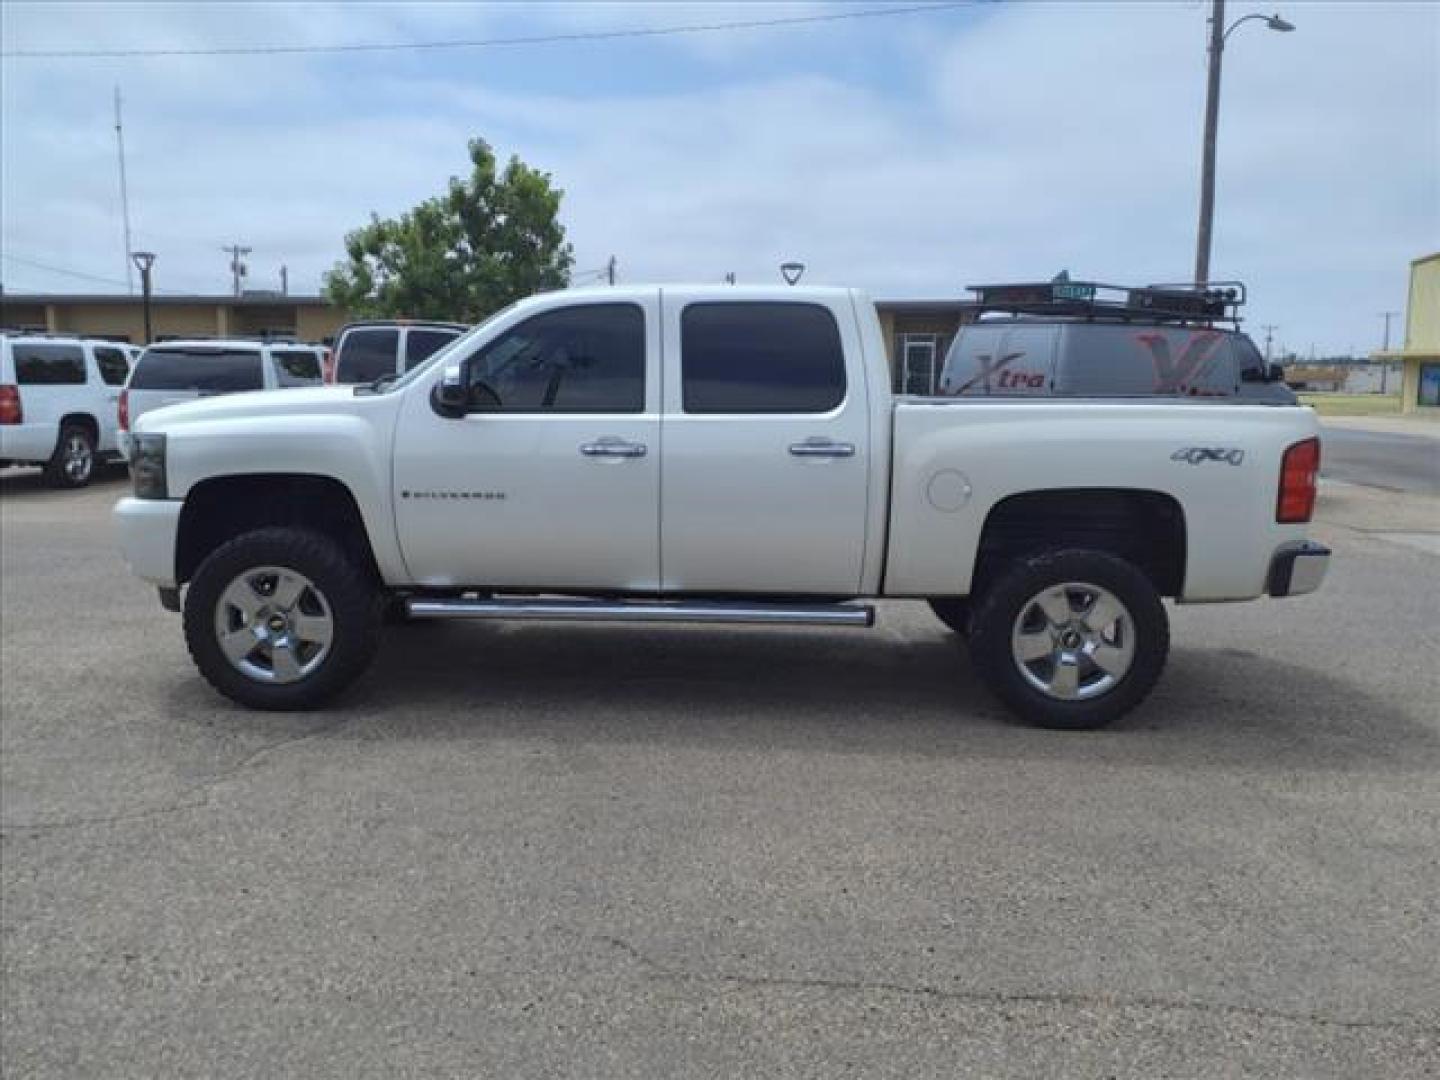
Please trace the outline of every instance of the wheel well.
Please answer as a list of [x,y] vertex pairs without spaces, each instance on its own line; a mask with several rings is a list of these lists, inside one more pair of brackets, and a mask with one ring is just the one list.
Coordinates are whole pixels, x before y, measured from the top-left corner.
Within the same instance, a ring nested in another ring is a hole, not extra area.
[[1005,562],[1042,551],[1065,547],[1084,548],[1107,552],[1132,562],[1148,576],[1162,596],[1178,596],[1183,588],[1186,558],[1186,526],[1182,507],[1170,496],[1159,492],[1123,489],[1066,489],[1022,493],[1004,499],[990,510],[982,533],[972,593],[980,590],[981,584]]
[[70,413],[61,417],[58,427],[62,430],[66,424],[73,424],[86,428],[94,444],[98,445],[99,439],[99,423],[93,416],[83,413]]
[[243,533],[258,528],[277,525],[306,527],[334,539],[360,564],[378,578],[379,573],[363,519],[353,495],[343,483],[328,477],[299,474],[258,474],[221,477],[196,484],[187,495],[179,522],[176,550],[177,583],[190,580],[201,563],[216,548]]

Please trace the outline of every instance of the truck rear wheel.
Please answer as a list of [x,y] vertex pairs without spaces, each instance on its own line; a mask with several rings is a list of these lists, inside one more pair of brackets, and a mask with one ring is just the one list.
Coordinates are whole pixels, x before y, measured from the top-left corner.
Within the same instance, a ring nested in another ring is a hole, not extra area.
[[1045,727],[1074,730],[1099,728],[1121,717],[1148,696],[1165,665],[1169,644],[1168,620],[1161,599],[1152,582],[1132,564],[1104,552],[1064,549],[1014,562],[987,586],[972,615],[970,645],[974,665],[995,694],[1024,720]]
[[313,531],[276,526],[246,533],[218,548],[201,563],[187,592],[184,610],[185,637],[192,656],[204,677],[222,694],[248,707],[277,710],[313,708],[336,695],[364,671],[378,646],[382,597],[374,582],[332,539]]

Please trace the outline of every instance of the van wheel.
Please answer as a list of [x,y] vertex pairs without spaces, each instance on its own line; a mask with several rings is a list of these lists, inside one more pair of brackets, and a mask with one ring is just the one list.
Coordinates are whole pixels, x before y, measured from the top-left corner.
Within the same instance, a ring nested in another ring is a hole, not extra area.
[[1165,665],[1169,646],[1168,620],[1160,596],[1148,578],[1132,564],[1107,553],[1084,550],[1064,550],[1034,556],[1012,564],[986,588],[972,616],[970,645],[973,662],[993,692],[1024,720],[1045,727],[1074,730],[1100,728],[1128,712],[1149,694]]
[[67,423],[62,426],[54,453],[44,467],[43,477],[49,485],[59,488],[79,488],[88,485],[93,475],[95,464],[95,441],[86,426],[75,423]]
[[356,565],[331,538],[307,530],[276,526],[244,534],[218,548],[199,567],[188,589],[183,613],[187,646],[202,674],[221,693],[242,705],[269,710],[307,709],[334,697],[365,670],[378,647],[382,596],[369,574]]

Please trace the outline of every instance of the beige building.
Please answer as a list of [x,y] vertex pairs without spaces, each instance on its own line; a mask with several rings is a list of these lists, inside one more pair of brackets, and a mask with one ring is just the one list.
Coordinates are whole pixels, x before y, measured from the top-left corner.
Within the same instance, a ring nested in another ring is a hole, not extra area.
[[[288,296],[276,294],[247,294],[241,297],[223,296],[162,295],[151,298],[152,334],[155,340],[195,337],[278,337],[317,343],[332,336],[346,320],[345,313],[317,296]],[[108,338],[144,345],[144,309],[142,297],[117,294],[24,294],[0,293],[0,327]]]
[[1400,360],[1403,364],[1402,391],[1402,412],[1440,408],[1440,251],[1412,261],[1407,305],[1404,343],[1401,349],[1374,353],[1375,360]]

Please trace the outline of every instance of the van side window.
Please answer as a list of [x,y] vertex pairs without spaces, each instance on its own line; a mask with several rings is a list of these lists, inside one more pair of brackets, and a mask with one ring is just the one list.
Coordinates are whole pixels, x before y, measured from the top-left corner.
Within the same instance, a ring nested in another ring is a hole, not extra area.
[[681,317],[681,361],[683,406],[686,413],[815,413],[831,411],[843,402],[846,391],[844,355],[837,323],[829,309],[817,304],[794,302],[700,302],[687,305]]
[[108,385],[123,385],[129,373],[129,365],[123,352],[119,348],[101,347],[96,346],[93,351],[103,382]]
[[645,366],[645,325],[643,309],[632,303],[601,303],[571,306],[537,314],[515,326],[474,356],[469,365],[472,384],[481,383],[500,399],[500,412],[641,412],[644,408]]
[[78,345],[14,343],[12,347],[17,383],[24,385],[83,385],[86,381],[86,374],[83,349]]

